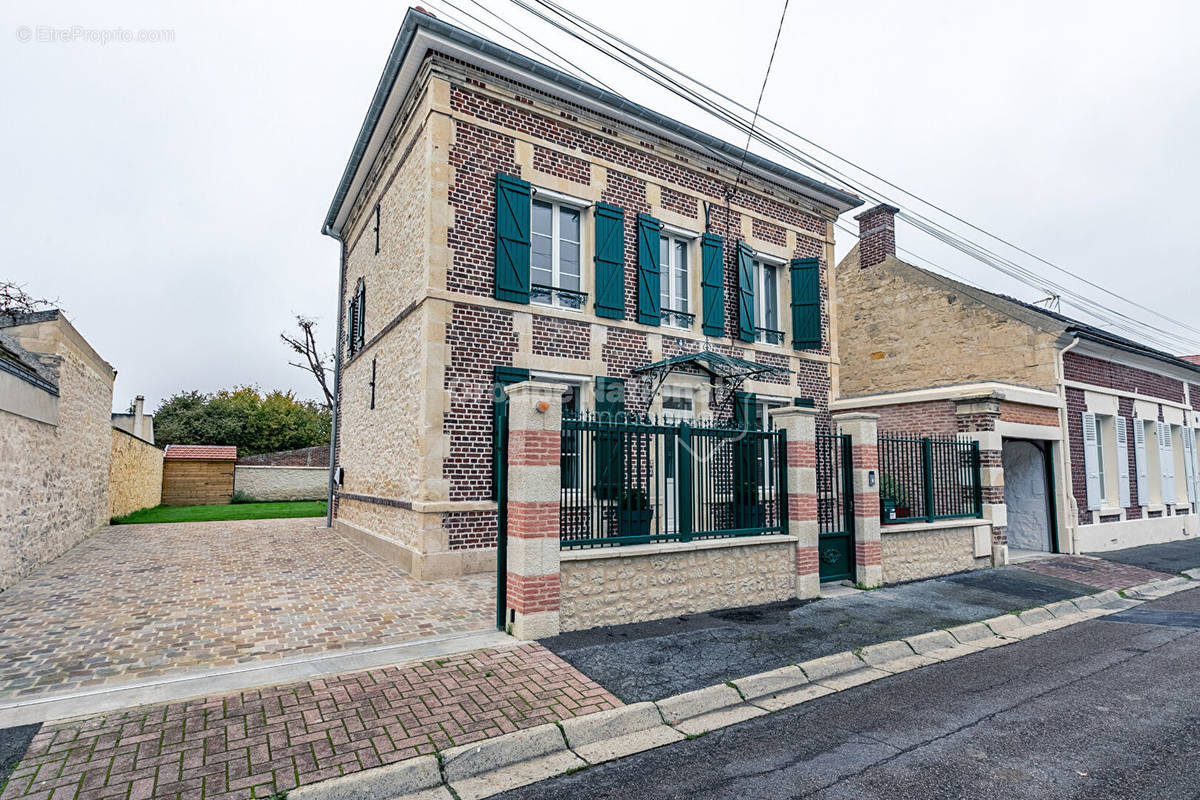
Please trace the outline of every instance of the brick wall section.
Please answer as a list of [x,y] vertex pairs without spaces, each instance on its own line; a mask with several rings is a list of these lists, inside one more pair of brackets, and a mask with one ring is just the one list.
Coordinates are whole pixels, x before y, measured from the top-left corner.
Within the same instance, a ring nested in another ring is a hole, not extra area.
[[786,245],[786,230],[782,227],[756,217],[752,219],[752,235],[758,238],[781,246]]
[[1196,384],[1190,383],[1188,389],[1191,408],[1194,410],[1200,411],[1200,385]]
[[1151,396],[1177,403],[1184,403],[1183,382],[1175,379],[1144,370],[1074,353],[1068,353],[1063,356],[1064,376],[1066,380],[1089,384],[1124,392]]
[[457,550],[487,548],[495,546],[497,530],[497,516],[495,511],[474,511],[470,512],[456,512],[448,513],[443,516],[443,528],[448,532],[448,545],[450,549]]
[[994,431],[996,422],[1000,419],[1000,412],[981,412],[976,413],[957,415],[958,432],[967,432]]
[[1078,509],[1078,524],[1091,524],[1091,514],[1087,507],[1086,474],[1084,459],[1082,413],[1087,410],[1084,390],[1066,387],[1066,399],[1068,426],[1068,438],[1072,477],[1072,490]]
[[1053,408],[1006,401],[1000,403],[1001,420],[1007,422],[1058,427],[1060,422],[1058,409]]
[[483,500],[491,498],[491,460],[493,368],[498,365],[511,366],[517,343],[511,312],[456,304],[446,333],[451,357],[445,375],[445,389],[450,392],[449,406],[444,417],[443,427],[451,442],[443,467],[443,476],[450,481],[450,500]]
[[917,433],[927,435],[952,435],[958,432],[954,403],[950,399],[875,407],[868,409],[879,416],[878,428],[881,432],[898,433]]
[[535,146],[534,150],[533,165],[535,170],[545,173],[560,176],[581,184],[590,185],[591,181],[591,171],[588,162],[574,157],[541,147]]
[[698,204],[695,198],[673,190],[668,187],[663,187],[661,191],[661,202],[664,208],[691,218],[698,218]]
[[[633,330],[608,328],[602,350],[602,358],[606,366],[608,376],[629,379],[633,368],[650,363],[651,359],[646,334]],[[629,412],[645,413],[648,408],[648,398],[640,395],[634,382],[628,381],[626,387],[626,407]]]
[[537,355],[560,357],[585,360],[589,358],[590,338],[590,327],[588,323],[536,315],[533,318],[532,352]]
[[515,143],[511,137],[458,121],[455,127],[455,139],[450,149],[449,158],[454,175],[448,198],[454,211],[454,226],[448,233],[448,244],[454,256],[447,276],[447,289],[482,296],[492,296],[494,283],[495,227],[495,174],[500,172],[520,177],[520,169],[515,162]]

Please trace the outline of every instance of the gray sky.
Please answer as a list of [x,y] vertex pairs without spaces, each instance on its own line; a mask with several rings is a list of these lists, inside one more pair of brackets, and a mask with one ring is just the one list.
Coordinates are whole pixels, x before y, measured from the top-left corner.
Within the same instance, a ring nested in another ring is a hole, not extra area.
[[[27,284],[32,293],[58,299],[80,331],[119,371],[113,406],[121,410],[139,392],[152,407],[178,389],[213,390],[245,382],[317,397],[315,382],[290,366],[278,336],[297,312],[320,317],[328,345],[335,325],[338,246],[318,232],[407,3],[164,2],[48,3],[4,0],[0,26],[0,82],[5,112],[0,134],[2,277]],[[1200,183],[1200,47],[1200,4],[1178,0],[1137,4],[1073,0],[987,4],[951,1],[816,3],[792,0],[763,107],[763,114],[1007,239],[1134,300],[1200,329],[1200,249],[1190,188]],[[756,99],[782,3],[774,0],[733,3],[563,0],[566,5],[750,106]],[[633,99],[741,144],[745,140],[580,45],[544,33],[508,0],[482,0]],[[899,244],[982,285],[1035,300],[1038,294],[902,226]],[[173,41],[99,43],[69,32],[75,25],[84,31],[157,29],[173,31]],[[448,21],[461,15],[437,0],[424,5]],[[64,29],[74,41],[43,41],[46,27]],[[839,255],[852,242],[839,233]]]

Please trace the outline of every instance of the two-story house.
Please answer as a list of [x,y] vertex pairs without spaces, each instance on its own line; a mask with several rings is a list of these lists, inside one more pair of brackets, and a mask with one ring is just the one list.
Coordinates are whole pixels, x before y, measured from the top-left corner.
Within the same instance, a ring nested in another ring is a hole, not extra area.
[[504,384],[533,379],[567,385],[567,410],[651,414],[675,419],[729,417],[735,407],[765,426],[770,406],[811,402],[826,419],[837,357],[828,305],[834,220],[861,200],[430,16],[410,9],[395,42],[323,228],[342,244],[335,456],[335,526],[418,577],[433,578],[493,569],[497,529],[495,419]]

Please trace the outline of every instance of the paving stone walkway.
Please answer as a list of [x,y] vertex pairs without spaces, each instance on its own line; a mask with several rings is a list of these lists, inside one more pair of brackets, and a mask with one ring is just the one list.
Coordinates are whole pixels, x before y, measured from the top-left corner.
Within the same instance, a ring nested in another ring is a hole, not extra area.
[[1025,562],[1015,565],[1016,568],[1047,576],[1071,581],[1100,589],[1122,589],[1154,580],[1169,579],[1172,575],[1135,566],[1088,556],[1060,556],[1041,560]]
[[42,727],[0,794],[0,800],[106,800],[262,798],[306,784],[534,726],[621,705],[613,695],[541,646],[531,643],[508,649],[485,650],[435,660],[190,701],[150,706]]
[[292,519],[118,526],[103,530],[0,595],[0,698],[79,690],[191,671],[412,641],[493,628],[494,576],[481,575],[434,582],[417,581],[322,526],[324,520]]

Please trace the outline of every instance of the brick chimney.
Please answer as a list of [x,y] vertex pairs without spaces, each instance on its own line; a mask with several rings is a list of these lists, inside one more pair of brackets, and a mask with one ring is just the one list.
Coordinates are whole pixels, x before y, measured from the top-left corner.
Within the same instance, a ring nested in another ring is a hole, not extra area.
[[854,217],[859,223],[859,268],[866,269],[896,255],[895,232],[895,215],[900,211],[895,206],[880,204]]

